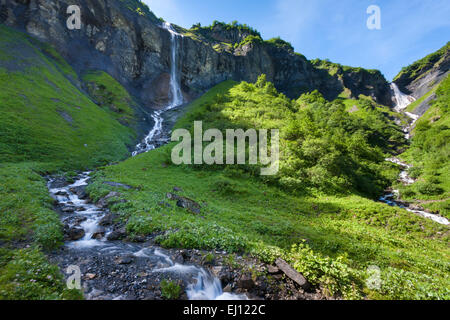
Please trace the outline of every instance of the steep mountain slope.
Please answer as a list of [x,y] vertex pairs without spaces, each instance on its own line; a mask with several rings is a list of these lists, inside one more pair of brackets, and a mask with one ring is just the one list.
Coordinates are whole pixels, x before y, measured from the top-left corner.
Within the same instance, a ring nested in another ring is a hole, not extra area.
[[[118,111],[103,109],[95,104],[81,88],[81,83],[72,68],[51,48],[34,40],[26,35],[0,25],[0,85],[2,89],[0,93],[1,106],[0,131],[0,162],[36,161],[41,162],[64,163],[65,168],[82,168],[106,163],[126,157],[130,146],[135,138],[134,130],[119,123],[116,119],[123,115]],[[134,114],[129,108],[128,117],[134,118]]]
[[[160,27],[161,23],[144,4],[137,0],[124,0],[106,1],[102,0],[22,1],[8,0],[2,8],[1,21],[7,25],[22,29],[41,40],[52,44],[73,67],[79,73],[84,73],[87,69],[104,70],[126,87],[130,93],[149,106],[166,105],[169,93],[170,45],[170,35],[168,31]],[[244,80],[254,82],[260,74],[266,74],[269,80],[275,84],[276,88],[292,98],[296,98],[302,93],[318,89],[331,100],[345,89],[339,78],[317,69],[302,55],[295,54],[290,46],[278,40],[263,41],[255,32],[249,32],[237,24],[231,25],[217,23],[212,26],[204,28],[198,27],[188,30],[175,26],[176,30],[185,35],[181,41],[179,56],[182,88],[185,96],[190,101],[216,84],[231,79],[239,81]],[[361,93],[375,98],[380,104],[391,105],[389,85],[381,74],[367,78],[361,70],[350,72],[346,80],[346,86],[356,98]],[[82,24],[80,30],[69,30],[66,26],[66,10],[69,5],[79,5],[82,11]],[[377,84],[371,82],[374,77]]]
[[422,97],[449,74],[450,64],[450,41],[443,48],[415,62],[409,66],[403,68],[399,74],[394,79],[394,81],[403,92],[409,94],[418,99]]
[[429,103],[430,107],[417,122],[415,128],[412,133],[412,142],[410,148],[401,157],[413,166],[410,170],[410,175],[418,181],[413,184],[408,186],[400,186],[400,191],[402,198],[413,203],[417,206],[448,217],[450,216],[450,146],[450,77],[448,77],[437,86],[434,100],[432,98]]
[[[445,270],[448,265],[447,228],[398,208],[374,201],[359,195],[345,193],[353,188],[370,193],[371,187],[383,182],[381,176],[396,178],[397,170],[384,160],[382,141],[390,140],[396,129],[386,120],[378,122],[383,112],[366,103],[358,104],[361,109],[366,108],[362,115],[346,112],[340,100],[328,104],[317,92],[303,95],[297,102],[287,99],[261,78],[256,84],[225,82],[217,86],[187,107],[187,112],[175,127],[192,129],[192,120],[202,119],[205,127],[223,128],[270,128],[283,123],[281,150],[283,155],[280,173],[272,180],[253,175],[258,167],[245,166],[172,165],[171,160],[172,144],[160,148],[98,171],[88,191],[94,199],[99,199],[115,189],[105,186],[105,180],[128,184],[133,189],[121,191],[121,198],[129,200],[126,205],[112,204],[110,208],[121,212],[120,219],[130,236],[156,236],[155,241],[166,247],[213,249],[250,254],[270,263],[280,256],[291,264],[325,295],[349,298],[432,299],[448,299],[449,285]],[[166,197],[176,186],[177,194],[199,204],[199,212],[191,212]],[[368,265],[379,265],[382,280],[380,288],[367,287]],[[350,175],[345,171],[347,167],[354,169]],[[356,181],[351,175],[357,172]]]

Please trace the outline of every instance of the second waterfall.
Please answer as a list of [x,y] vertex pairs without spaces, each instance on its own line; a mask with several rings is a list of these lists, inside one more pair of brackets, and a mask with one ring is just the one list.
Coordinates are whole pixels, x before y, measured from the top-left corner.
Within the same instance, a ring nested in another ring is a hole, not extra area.
[[137,145],[135,150],[133,153],[133,157],[141,153],[147,152],[156,148],[168,140],[168,137],[164,137],[163,124],[164,120],[163,115],[165,112],[175,108],[183,104],[184,100],[181,89],[180,69],[180,65],[178,57],[179,39],[183,37],[181,34],[177,33],[170,23],[165,22],[161,25],[164,29],[168,30],[171,36],[171,55],[170,78],[170,83],[169,104],[164,108],[160,110],[156,110],[151,116],[154,122],[154,125],[142,142]]

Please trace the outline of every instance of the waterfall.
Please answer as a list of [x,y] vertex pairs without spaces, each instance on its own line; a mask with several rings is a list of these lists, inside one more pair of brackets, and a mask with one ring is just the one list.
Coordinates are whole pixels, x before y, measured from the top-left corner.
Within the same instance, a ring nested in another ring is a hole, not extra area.
[[170,84],[169,103],[165,108],[155,111],[151,116],[154,122],[153,127],[141,143],[137,145],[135,150],[132,155],[135,156],[141,153],[147,152],[156,148],[160,145],[156,142],[164,142],[169,139],[163,137],[163,124],[164,120],[163,115],[166,111],[173,109],[183,104],[184,100],[181,89],[180,69],[180,65],[178,57],[179,47],[179,38],[183,37],[181,34],[177,33],[170,23],[166,22],[160,26],[170,32],[171,39]]
[[415,101],[415,98],[411,96],[405,94],[401,92],[397,85],[395,83],[391,83],[391,85],[390,86],[394,94],[394,96],[396,103],[394,110],[398,112],[402,111],[403,110],[408,107],[411,103]]

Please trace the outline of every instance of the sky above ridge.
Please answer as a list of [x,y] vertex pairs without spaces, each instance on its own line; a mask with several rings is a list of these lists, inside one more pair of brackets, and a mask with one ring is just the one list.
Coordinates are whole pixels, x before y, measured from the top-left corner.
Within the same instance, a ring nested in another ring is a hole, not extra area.
[[[203,25],[209,25],[215,20],[229,22],[236,20],[249,25],[259,31],[264,39],[279,36],[293,45],[296,52],[302,53],[309,59],[326,59],[346,65],[371,69],[379,69],[390,81],[404,67],[444,46],[450,39],[450,0],[230,0],[226,1],[208,0],[143,0],[157,16],[186,28],[190,28],[195,23],[199,22]],[[366,12],[369,5],[377,5],[381,10],[381,30],[368,30],[367,21],[371,15]]]

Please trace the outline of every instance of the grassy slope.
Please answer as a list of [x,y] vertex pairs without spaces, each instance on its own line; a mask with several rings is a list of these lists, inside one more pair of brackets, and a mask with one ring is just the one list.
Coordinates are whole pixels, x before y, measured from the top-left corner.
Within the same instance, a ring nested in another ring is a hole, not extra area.
[[447,44],[437,51],[419,60],[408,66],[403,68],[398,75],[394,79],[394,83],[401,79],[409,83],[426,75],[432,68],[434,66],[440,62],[447,51],[450,50],[450,41]]
[[[130,107],[122,112],[102,108],[93,103],[89,97],[74,85],[78,80],[77,74],[54,49],[27,36],[4,26],[0,27],[0,144],[0,299],[46,299],[78,297],[78,294],[65,290],[58,269],[47,264],[40,248],[48,249],[56,247],[62,242],[61,224],[58,215],[51,209],[52,201],[49,197],[45,182],[40,173],[81,169],[122,159],[128,155],[127,147],[134,139],[134,131],[115,120],[126,114],[128,120],[133,121]],[[104,87],[111,92],[121,92],[115,82],[113,88],[108,88],[110,81]],[[125,103],[112,97],[114,104]],[[29,249],[19,250],[27,245],[31,245]],[[33,274],[40,268],[41,274]]]
[[410,148],[406,153],[402,154],[403,158],[414,166],[410,174],[419,180],[412,185],[407,187],[401,187],[402,197],[407,200],[420,202],[425,201],[422,206],[431,210],[438,212],[450,219],[450,147],[449,143],[450,139],[450,117],[449,113],[450,99],[450,76],[439,85],[436,91],[437,96],[436,100],[432,102],[430,109],[419,119],[413,132],[412,143]]
[[[323,196],[293,195],[278,188],[269,186],[258,179],[227,169],[219,171],[199,170],[191,167],[170,165],[171,144],[161,148],[128,160],[118,165],[107,167],[95,174],[95,182],[90,188],[91,195],[97,199],[112,190],[101,181],[115,181],[135,186],[131,191],[122,190],[122,197],[131,201],[111,207],[127,222],[127,228],[130,233],[145,234],[162,231],[168,231],[156,239],[162,244],[171,247],[220,248],[230,252],[239,251],[254,254],[269,262],[281,255],[290,262],[313,283],[321,285],[325,292],[343,294],[350,299],[366,294],[373,298],[449,298],[449,269],[448,228],[409,214],[404,210],[377,203],[360,196]],[[227,82],[214,88],[204,96],[190,105],[187,115],[179,121],[177,127],[189,127],[191,117],[201,116],[211,103],[227,93],[236,84]],[[182,187],[184,195],[202,204],[203,208],[200,215],[194,215],[165,199],[166,192],[171,192],[174,186]],[[380,290],[370,290],[365,286],[366,270],[371,264],[381,267],[383,280]]]

